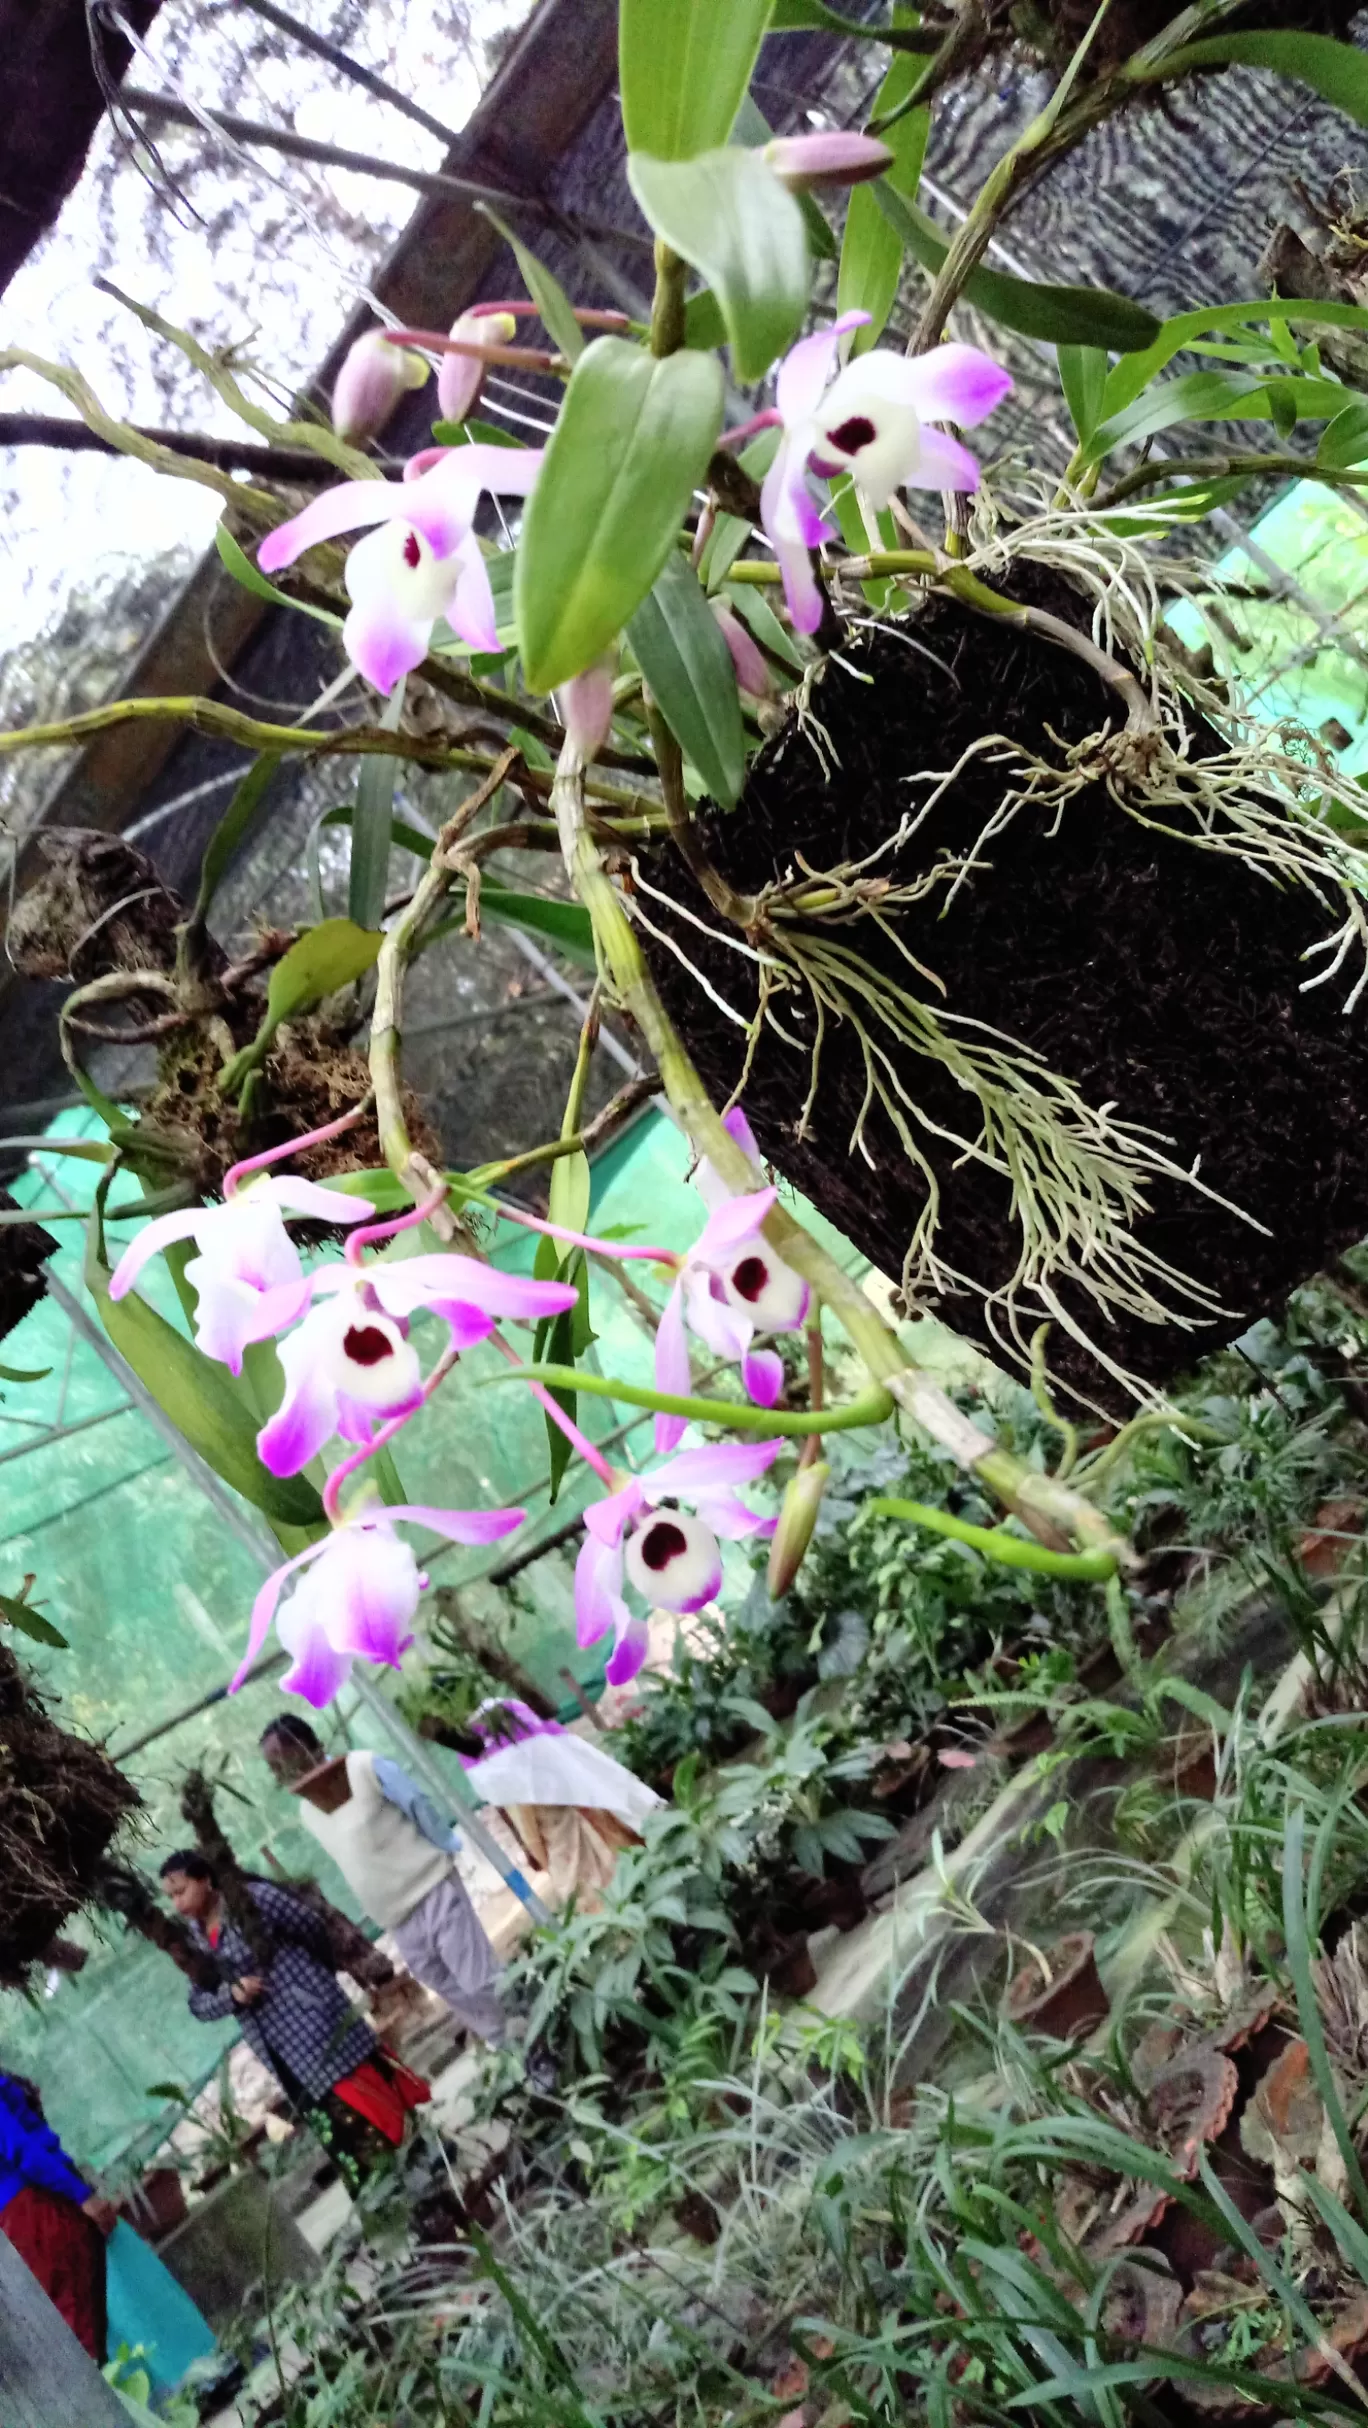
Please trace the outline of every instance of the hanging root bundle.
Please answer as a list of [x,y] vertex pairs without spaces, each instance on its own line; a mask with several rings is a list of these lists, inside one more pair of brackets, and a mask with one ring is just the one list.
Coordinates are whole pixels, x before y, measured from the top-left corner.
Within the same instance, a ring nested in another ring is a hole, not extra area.
[[67,1919],[93,1899],[104,1852],[119,1826],[140,1804],[139,1794],[101,1747],[56,1725],[9,1649],[0,1645],[0,1986],[21,1987]]
[[[1128,1393],[1172,1376],[1368,1228],[1368,1182],[1354,1145],[1368,1111],[1368,1079],[1353,1013],[1368,977],[1368,868],[1354,831],[1368,835],[1368,802],[1300,738],[1257,730],[1221,706],[1225,736],[1184,699],[1147,644],[1159,611],[1144,558],[1069,512],[1041,516],[1006,540],[991,536],[974,564],[1037,617],[1033,629],[936,592],[907,618],[860,618],[759,760],[737,813],[700,821],[714,900],[663,850],[636,868],[636,913],[666,1004],[714,1090],[743,1096],[764,1151],[922,1306],[1020,1359],[1042,1315],[1055,1318],[1057,1373],[1095,1406],[1120,1411]],[[718,915],[726,886],[747,904],[744,927]],[[1121,651],[1134,671],[1104,680],[1096,661]],[[1072,621],[1083,648],[1062,648],[1049,627]]]

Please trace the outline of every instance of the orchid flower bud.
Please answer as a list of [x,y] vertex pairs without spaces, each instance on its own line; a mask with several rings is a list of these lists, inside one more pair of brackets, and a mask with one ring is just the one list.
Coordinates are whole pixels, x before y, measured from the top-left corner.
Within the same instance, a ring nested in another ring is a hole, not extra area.
[[[477,402],[486,366],[476,356],[452,353],[442,355],[438,371],[438,397],[440,416],[447,421],[463,422]],[[472,344],[509,344],[516,334],[516,321],[506,312],[482,313],[477,309],[461,314],[450,329],[451,338]]]
[[607,741],[611,729],[614,706],[614,681],[617,652],[613,650],[561,686],[556,699],[567,737],[586,764],[594,759]]
[[379,329],[369,331],[353,343],[339,371],[333,391],[332,416],[335,433],[350,444],[364,444],[382,429],[405,390],[421,387],[429,375],[429,365],[417,354],[390,343]]
[[780,181],[793,191],[800,192],[815,184],[849,185],[879,177],[892,165],[893,154],[878,138],[855,131],[829,130],[802,136],[778,137],[765,147],[764,157]]
[[820,1460],[798,1469],[786,1489],[768,1559],[767,1584],[771,1600],[778,1601],[792,1586],[809,1546],[831,1470],[828,1461]]
[[732,658],[738,686],[742,693],[756,700],[772,698],[775,688],[769,666],[761,650],[738,616],[721,600],[714,598],[708,602]]

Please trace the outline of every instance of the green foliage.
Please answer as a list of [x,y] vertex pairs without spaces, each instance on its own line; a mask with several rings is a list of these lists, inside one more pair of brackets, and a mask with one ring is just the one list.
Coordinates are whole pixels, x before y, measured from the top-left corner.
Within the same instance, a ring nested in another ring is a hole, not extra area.
[[627,633],[634,655],[662,715],[710,795],[729,808],[738,800],[745,778],[745,740],[736,678],[730,654],[693,569],[680,554],[670,556],[650,593],[631,619]]
[[774,0],[619,0],[619,73],[623,122],[628,148],[667,161],[687,160],[726,142],[747,89]]
[[717,359],[688,349],[658,361],[623,339],[604,337],[588,346],[575,367],[537,485],[528,501],[515,578],[516,612],[524,670],[531,689],[549,691],[593,662],[617,636],[651,588],[671,552],[689,499],[706,466],[721,427],[724,379]]
[[653,230],[700,273],[719,304],[730,345],[734,375],[742,384],[757,381],[798,333],[807,303],[809,276],[808,242],[801,208],[759,153],[739,145],[725,146],[687,160],[661,159],[636,151],[628,158],[628,176],[636,198]]
[[[1027,281],[980,267],[964,283],[963,296],[998,324],[1047,343],[1086,346],[1128,354],[1152,346],[1161,332],[1154,315],[1126,298],[1103,289],[1089,289]],[[948,250],[947,239],[924,212],[907,199],[884,177],[869,186],[900,240],[923,266],[934,274],[941,268]]]
[[[854,332],[850,352],[856,356],[877,343],[896,299],[903,260],[903,240],[877,196],[864,184],[850,191],[840,257],[837,297],[838,314],[857,308],[871,313],[870,325]],[[915,201],[930,128],[930,107],[907,110],[888,128],[886,140],[894,156],[883,182],[909,205]],[[877,96],[872,115],[879,120],[902,108],[922,71],[923,62],[911,53],[895,55]],[[899,29],[915,27],[919,13],[900,0],[893,13]]]
[[224,1095],[236,1093],[251,1072],[263,1064],[278,1027],[364,975],[377,960],[382,940],[377,929],[361,927],[351,919],[329,919],[305,931],[273,968],[268,986],[266,1011],[254,1039],[225,1065],[219,1084]]

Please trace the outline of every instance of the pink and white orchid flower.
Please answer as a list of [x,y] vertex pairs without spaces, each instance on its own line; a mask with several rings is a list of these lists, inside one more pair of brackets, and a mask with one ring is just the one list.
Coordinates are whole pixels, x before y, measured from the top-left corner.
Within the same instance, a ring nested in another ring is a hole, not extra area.
[[195,1333],[199,1347],[208,1355],[240,1374],[246,1346],[271,1338],[297,1319],[310,1301],[310,1287],[297,1249],[283,1225],[287,1213],[341,1226],[371,1219],[374,1206],[291,1175],[261,1175],[239,1186],[218,1205],[177,1210],[151,1220],[124,1251],[110,1281],[110,1296],[117,1301],[125,1296],[152,1255],[177,1242],[192,1238],[200,1253],[186,1265],[186,1277],[197,1293]]
[[[477,354],[442,353],[438,368],[438,398],[440,414],[448,421],[463,422],[477,402],[487,367]],[[450,329],[451,338],[475,345],[506,345],[517,335],[517,322],[510,312],[477,307],[459,316]]]
[[[661,1393],[686,1397],[692,1388],[686,1326],[718,1357],[739,1360],[746,1392],[759,1406],[773,1407],[783,1386],[783,1364],[776,1351],[753,1348],[756,1333],[800,1330],[810,1308],[810,1286],[790,1269],[762,1237],[762,1224],[776,1201],[776,1189],[764,1186],[744,1195],[733,1194],[706,1159],[700,1163],[693,1179],[710,1210],[709,1218],[697,1242],[679,1264],[676,1280],[657,1327],[654,1382]],[[660,1411],[655,1418],[655,1449],[662,1454],[673,1449],[685,1430],[687,1419]],[[725,1118],[726,1128],[754,1164],[759,1163],[758,1149],[743,1111],[735,1106]]]
[[389,344],[381,329],[368,330],[353,343],[340,368],[334,386],[332,404],[333,427],[338,436],[352,444],[361,445],[381,431],[404,392],[423,386],[429,377],[429,365],[419,354]]
[[[652,1605],[683,1614],[697,1610],[714,1597],[721,1584],[722,1565],[718,1538],[734,1540],[773,1532],[776,1520],[763,1518],[737,1497],[736,1487],[763,1476],[784,1446],[780,1439],[757,1443],[735,1442],[681,1453],[647,1476],[629,1478],[620,1489],[585,1509],[585,1536],[575,1573],[576,1636],[581,1649],[595,1643],[611,1626],[616,1641],[605,1672],[609,1685],[624,1685],[641,1670],[648,1644],[646,1621],[633,1615],[623,1595],[624,1578]],[[689,1516],[676,1504],[689,1501],[697,1514]]]
[[326,1538],[287,1561],[265,1581],[254,1602],[247,1650],[229,1689],[234,1693],[243,1685],[265,1642],[286,1578],[305,1569],[277,1620],[277,1637],[293,1658],[282,1687],[321,1709],[341,1690],[357,1657],[396,1667],[413,1638],[412,1625],[426,1577],[419,1569],[413,1550],[394,1533],[397,1522],[415,1523],[464,1546],[481,1546],[498,1540],[524,1522],[525,1510],[453,1511],[418,1505],[384,1508],[373,1501],[339,1522]]
[[305,1288],[314,1302],[297,1330],[279,1344],[287,1388],[280,1407],[257,1435],[261,1461],[278,1477],[299,1473],[333,1435],[368,1445],[382,1425],[413,1412],[423,1402],[424,1386],[417,1353],[408,1337],[409,1318],[426,1311],[446,1321],[454,1349],[463,1350],[488,1337],[500,1319],[536,1321],[574,1307],[574,1286],[511,1275],[457,1254],[430,1254],[391,1264],[328,1264],[315,1271]]
[[812,633],[821,621],[822,603],[808,551],[832,535],[807,489],[809,467],[828,479],[847,471],[870,506],[878,510],[904,484],[936,490],[973,491],[979,484],[978,462],[960,443],[929,424],[947,420],[970,428],[987,417],[1013,387],[1009,375],[978,349],[953,342],[913,358],[875,350],[858,357],[832,378],[842,336],[870,319],[865,312],[845,312],[827,329],[798,341],[778,368],[775,399],[783,435],[762,488],[761,521],[781,566],[787,603],[796,630]]
[[375,525],[349,552],[345,578],[353,604],[341,634],[347,654],[367,680],[386,691],[423,661],[439,616],[474,649],[493,652],[499,645],[488,570],[473,527],[483,492],[526,496],[534,485],[542,463],[542,451],[474,444],[458,448],[429,450],[411,460],[402,483],[364,480],[341,484],[320,494],[299,514],[267,535],[257,551],[261,570],[271,574],[293,563],[308,548],[353,530]]

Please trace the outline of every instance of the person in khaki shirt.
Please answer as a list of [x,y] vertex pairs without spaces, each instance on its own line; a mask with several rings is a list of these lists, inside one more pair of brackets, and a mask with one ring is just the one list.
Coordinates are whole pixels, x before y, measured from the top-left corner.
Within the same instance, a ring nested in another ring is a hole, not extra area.
[[503,2043],[508,2022],[499,1989],[500,1964],[455,1867],[460,1836],[397,1762],[363,1749],[330,1760],[313,1727],[294,1713],[282,1713],[269,1724],[259,1743],[275,1779],[301,1799],[303,1824],[337,1866],[362,1909],[390,1934],[409,1972],[439,1996],[472,2034],[495,2047]]

